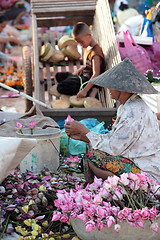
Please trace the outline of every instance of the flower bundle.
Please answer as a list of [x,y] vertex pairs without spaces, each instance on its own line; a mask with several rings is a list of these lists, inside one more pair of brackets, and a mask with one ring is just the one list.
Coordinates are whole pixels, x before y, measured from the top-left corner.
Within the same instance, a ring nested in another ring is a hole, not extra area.
[[84,189],[82,185],[76,185],[76,189],[70,189],[70,191],[62,190],[57,190],[57,195],[58,199],[55,200],[54,203],[57,208],[53,213],[52,221],[56,221],[67,222],[72,218],[74,219],[78,218],[82,220],[85,224],[86,228],[86,233],[96,229],[100,230],[105,227],[109,227],[114,226],[115,231],[119,231],[121,227],[121,222],[126,221],[132,226],[137,226],[144,229],[144,221],[146,220],[151,222],[150,229],[156,232],[158,231],[158,224],[156,221],[160,214],[159,204],[158,199],[160,196],[160,185],[154,180],[149,178],[146,173],[136,174],[128,173],[124,173],[119,177],[115,176],[111,177],[104,181],[95,177],[93,184],[88,184]]
[[30,121],[28,125],[26,126],[25,126],[19,122],[16,122],[16,129],[20,131],[20,133],[22,133],[23,135],[23,133],[22,129],[26,127],[30,129],[31,130],[31,134],[33,134],[33,128],[34,130],[37,126],[35,123],[35,121]]
[[[4,234],[9,234],[15,239],[19,240],[40,239],[46,240],[65,239],[71,239],[71,237],[66,237],[71,234],[74,235],[73,231],[69,225],[65,223],[58,222],[54,223],[51,221],[52,217],[53,210],[56,209],[53,202],[56,198],[56,190],[74,188],[74,183],[77,182],[83,184],[85,180],[65,173],[60,171],[53,173],[46,170],[38,174],[33,174],[32,172],[28,171],[22,174],[18,171],[13,171],[4,181],[0,186],[0,209],[1,213],[0,226],[0,239],[3,239]],[[74,240],[79,238],[73,237]]]

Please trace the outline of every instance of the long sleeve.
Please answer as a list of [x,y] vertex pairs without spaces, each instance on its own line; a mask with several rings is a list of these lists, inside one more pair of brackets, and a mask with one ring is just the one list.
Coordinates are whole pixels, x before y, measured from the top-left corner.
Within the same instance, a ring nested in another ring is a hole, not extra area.
[[[106,134],[97,134],[93,132],[89,132],[87,135],[90,141],[90,144],[93,149],[98,149],[107,152],[108,154],[116,156],[119,155],[127,157],[133,159],[140,156],[148,156],[155,153],[158,149],[159,136],[155,137],[155,132],[159,131],[158,125],[156,117],[149,108],[140,97],[133,95],[125,104],[120,106],[117,112],[117,117],[116,121],[113,126],[112,131]],[[147,140],[150,139],[150,141]]]

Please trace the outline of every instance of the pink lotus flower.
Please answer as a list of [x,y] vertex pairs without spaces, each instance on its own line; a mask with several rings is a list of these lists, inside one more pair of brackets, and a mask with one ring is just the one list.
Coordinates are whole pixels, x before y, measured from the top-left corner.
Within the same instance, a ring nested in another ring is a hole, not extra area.
[[96,226],[95,227],[95,222],[91,220],[87,222],[86,225],[86,232],[91,232],[89,231],[95,230]]
[[120,226],[119,224],[115,224],[114,226],[114,230],[117,232],[119,232],[121,227]]
[[110,227],[111,227],[111,226],[115,221],[114,217],[113,216],[109,216],[107,220],[107,226]]
[[69,114],[65,120],[65,124],[68,122],[73,122],[74,120]]
[[23,124],[19,123],[21,122],[16,122],[16,128],[18,129],[22,129],[24,127]]
[[71,163],[69,162],[74,163],[81,161],[80,160],[78,156],[71,156],[66,158],[67,161],[65,162],[68,162]]
[[[146,174],[137,174],[139,175],[128,173],[130,174],[123,174],[119,177],[115,176],[111,177],[104,181],[95,177],[93,184],[88,184],[84,189],[80,184],[79,187],[76,183],[76,188],[69,191],[62,190],[57,192],[58,199],[54,201],[55,205],[58,209],[61,214],[65,215],[68,219],[76,217],[80,219],[85,223],[87,232],[91,231],[95,229],[101,230],[105,227],[110,227],[114,224],[114,228],[117,233],[120,229],[119,222],[125,221],[132,226],[136,226],[144,229],[144,221],[151,221],[155,219],[159,216],[160,212],[155,206],[158,202],[158,196],[154,190],[157,189],[158,184],[147,176]],[[153,225],[151,229],[157,230],[157,225]]]
[[128,173],[123,173],[120,177],[120,182],[125,186],[127,186],[129,184]]
[[37,127],[35,123],[35,121],[30,121],[30,122],[27,126],[32,129],[36,128]]
[[62,214],[60,212],[56,211],[54,211],[53,214],[52,221],[56,221],[60,220]]
[[159,227],[158,223],[155,222],[151,224],[150,229],[155,232],[158,232]]

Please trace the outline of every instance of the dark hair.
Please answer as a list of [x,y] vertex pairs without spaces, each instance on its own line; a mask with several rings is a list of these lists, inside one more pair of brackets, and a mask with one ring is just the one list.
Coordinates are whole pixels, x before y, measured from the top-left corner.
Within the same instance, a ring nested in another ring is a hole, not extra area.
[[121,2],[119,8],[122,12],[123,11],[129,8],[128,4],[123,4],[125,3]]
[[0,24],[9,20],[8,19],[5,15],[0,15]]
[[73,35],[77,36],[82,33],[86,33],[90,31],[88,25],[86,23],[82,22],[78,22],[75,26],[74,25],[73,32],[72,31]]

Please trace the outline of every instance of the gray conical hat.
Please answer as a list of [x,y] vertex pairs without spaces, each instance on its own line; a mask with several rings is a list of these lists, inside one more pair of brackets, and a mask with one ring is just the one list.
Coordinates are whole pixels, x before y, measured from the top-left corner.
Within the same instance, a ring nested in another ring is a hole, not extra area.
[[110,69],[106,71],[97,77],[89,81],[96,85],[113,89],[133,93],[155,94],[157,91],[150,83],[136,68],[131,62],[130,60],[126,58],[122,62]]

